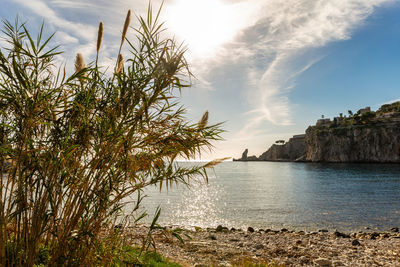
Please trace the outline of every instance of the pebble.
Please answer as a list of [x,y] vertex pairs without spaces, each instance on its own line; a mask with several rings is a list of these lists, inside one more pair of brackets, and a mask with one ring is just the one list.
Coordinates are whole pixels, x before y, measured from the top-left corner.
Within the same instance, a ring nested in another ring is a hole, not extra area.
[[332,266],[332,261],[328,259],[324,258],[319,258],[315,260],[314,263],[315,263],[319,266],[327,267]]
[[355,238],[352,242],[352,245],[355,246],[359,246],[362,244],[356,239]]
[[305,256],[301,256],[299,259],[300,263],[303,263],[304,264],[309,262],[309,259]]
[[336,267],[337,266],[344,266],[344,265],[341,261],[337,260],[336,260],[332,262],[332,265]]
[[399,228],[397,227],[393,227],[395,228],[391,228],[391,232],[399,233],[397,232],[399,232]]
[[336,231],[335,230],[334,234],[336,237],[349,238],[350,238],[350,235],[348,234],[343,233]]
[[229,229],[226,227],[221,226],[223,225],[218,225],[216,229],[216,232],[229,232]]
[[377,236],[378,238],[379,234],[375,232],[370,234],[370,238],[371,240],[375,240]]
[[254,247],[256,250],[260,250],[264,248],[264,245],[260,244],[258,244]]
[[254,228],[250,227],[248,227],[247,231],[251,233],[253,233],[255,231]]

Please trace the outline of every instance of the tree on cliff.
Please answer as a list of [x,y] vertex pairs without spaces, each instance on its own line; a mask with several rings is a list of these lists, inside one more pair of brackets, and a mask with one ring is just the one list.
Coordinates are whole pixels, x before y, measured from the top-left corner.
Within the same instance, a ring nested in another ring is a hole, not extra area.
[[[40,262],[44,244],[47,255],[45,264],[73,266],[109,265],[117,252],[120,233],[114,227],[129,196],[136,194],[137,200],[132,207],[138,208],[141,198],[140,193],[143,188],[153,185],[168,187],[175,183],[189,184],[189,180],[207,176],[206,167],[215,165],[217,161],[200,166],[184,167],[175,163],[176,158],[193,158],[204,148],[209,148],[211,141],[220,139],[220,124],[208,125],[208,112],[203,116],[199,123],[189,123],[184,119],[185,109],[180,106],[174,92],[190,86],[189,79],[191,74],[184,56],[184,49],[172,40],[162,38],[163,27],[149,9],[148,18],[139,17],[139,26],[136,30],[136,41],[130,42],[126,39],[131,13],[127,15],[120,45],[128,44],[130,51],[125,62],[120,52],[112,75],[106,74],[103,67],[98,66],[98,56],[101,49],[103,26],[100,22],[97,46],[97,55],[93,64],[85,65],[84,55],[78,54],[75,65],[77,71],[69,76],[62,67],[56,68],[55,56],[61,53],[55,47],[48,47],[52,36],[46,39],[42,27],[35,41],[24,24],[5,22],[3,31],[6,44],[0,51],[0,178],[0,266],[31,265]],[[6,162],[14,163],[5,170]]]

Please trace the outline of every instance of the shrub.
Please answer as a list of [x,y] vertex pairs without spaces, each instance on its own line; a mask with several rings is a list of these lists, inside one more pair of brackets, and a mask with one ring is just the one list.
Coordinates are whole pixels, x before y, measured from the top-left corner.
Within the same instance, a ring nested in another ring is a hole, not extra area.
[[365,122],[369,122],[374,118],[376,117],[376,112],[370,111],[368,112],[366,112],[361,115],[361,120]]
[[377,112],[379,113],[396,112],[400,112],[400,101],[399,101],[389,104],[382,105]]
[[179,105],[175,92],[189,86],[191,74],[184,57],[185,50],[171,39],[162,38],[163,27],[149,9],[147,19],[139,17],[139,26],[136,30],[136,39],[133,43],[125,39],[131,17],[128,11],[120,47],[128,43],[130,51],[125,62],[120,52],[113,73],[108,75],[98,63],[103,27],[100,23],[96,58],[92,64],[86,65],[82,55],[78,54],[75,65],[77,71],[69,76],[62,67],[56,67],[55,56],[60,54],[57,47],[49,47],[50,38],[44,38],[44,26],[40,29],[38,37],[34,40],[25,24],[4,22],[3,34],[8,44],[0,49],[0,229],[0,265],[22,265],[31,266],[36,262],[43,262],[44,251],[49,265],[90,266],[95,264],[108,265],[112,259],[113,247],[119,244],[118,233],[113,228],[128,197],[137,194],[136,210],[140,203],[140,191],[147,186],[156,185],[169,187],[173,183],[188,183],[190,179],[207,178],[206,167],[213,166],[218,160],[202,166],[182,167],[175,163],[176,158],[193,158],[205,148],[211,148],[211,141],[220,139],[220,124],[208,125],[208,111],[197,124],[188,122],[184,119],[185,109]]

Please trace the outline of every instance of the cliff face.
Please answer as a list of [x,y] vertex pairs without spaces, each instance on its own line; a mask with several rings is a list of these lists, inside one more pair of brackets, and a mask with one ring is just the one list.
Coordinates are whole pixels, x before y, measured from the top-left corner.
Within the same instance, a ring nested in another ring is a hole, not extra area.
[[400,163],[400,122],[377,125],[362,125],[342,127],[333,127],[335,128],[312,126],[307,129],[305,141],[306,147],[306,160],[314,162],[365,162]]
[[304,138],[291,138],[286,144],[282,145],[273,144],[271,147],[258,158],[259,160],[272,161],[294,161],[299,158],[303,156],[305,153],[305,148],[306,150]]
[[315,126],[311,126],[306,130],[306,134],[295,135],[286,144],[284,140],[279,140],[258,158],[255,156],[247,157],[247,149],[240,160],[245,161],[298,161],[321,162],[365,162],[388,163],[400,163],[400,101],[394,103],[382,105],[377,111],[371,111],[370,107],[363,108],[354,114],[349,110],[349,117],[345,116],[341,113],[331,121],[329,118],[323,118],[318,120]]
[[248,148],[244,151],[240,159],[234,159],[234,161],[294,161],[305,155],[305,148],[306,150],[304,135],[301,135],[301,137],[294,137],[290,139],[287,143],[280,145],[274,144],[265,152],[259,157],[253,156],[247,156],[248,152]]

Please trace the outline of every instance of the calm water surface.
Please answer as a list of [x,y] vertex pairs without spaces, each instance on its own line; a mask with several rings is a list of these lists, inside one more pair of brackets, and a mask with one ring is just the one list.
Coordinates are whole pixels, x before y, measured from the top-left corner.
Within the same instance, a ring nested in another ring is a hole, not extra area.
[[364,230],[366,226],[374,230],[387,230],[391,228],[400,226],[400,165],[362,164],[323,164],[301,163],[261,162],[224,162],[209,172],[210,176],[209,184],[196,183],[189,189],[183,186],[175,187],[170,191],[160,193],[156,187],[146,191],[147,197],[144,201],[144,205],[152,215],[157,206],[161,204],[162,212],[159,223],[169,225],[215,227],[220,224],[231,227],[242,228],[249,226],[260,228],[267,228],[278,229],[283,227],[300,230],[336,229],[344,231]]

